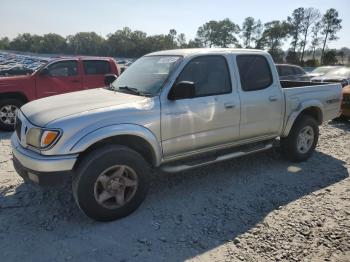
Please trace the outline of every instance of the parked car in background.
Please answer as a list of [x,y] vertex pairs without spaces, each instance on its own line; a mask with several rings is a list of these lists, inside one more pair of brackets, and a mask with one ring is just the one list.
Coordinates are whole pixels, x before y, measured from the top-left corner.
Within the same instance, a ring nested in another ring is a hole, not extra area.
[[341,67],[342,66],[322,66],[315,68],[315,69],[307,74],[311,77],[316,77],[321,76],[325,74],[334,69]]
[[310,73],[314,70],[315,70],[315,67],[302,67],[305,72],[309,74]]
[[306,72],[299,66],[286,64],[276,64],[276,66],[280,79],[280,80],[299,81],[308,81],[311,79],[310,78]]
[[93,88],[101,87],[105,86],[105,74],[113,74],[119,77],[119,70],[114,59],[110,58],[96,57],[71,57],[69,58],[61,58],[55,59],[45,64],[32,74],[24,76],[4,77],[0,77],[0,129],[7,130],[13,130],[15,121],[15,116],[16,112],[23,104],[36,99],[59,94]]
[[267,52],[247,49],[205,49],[201,48],[161,51],[146,55],[136,61],[111,84],[110,88],[89,90],[40,99],[24,105],[18,112],[15,132],[12,136],[13,162],[17,172],[26,180],[31,180],[41,184],[62,182],[65,175],[72,176],[73,195],[79,207],[88,216],[99,221],[108,221],[126,216],[138,208],[146,196],[152,169],[159,168],[166,172],[178,172],[270,149],[276,138],[280,138],[281,150],[288,159],[297,162],[308,160],[317,145],[319,131],[318,127],[323,122],[338,116],[340,112],[341,87],[339,83],[325,84],[315,84],[308,82],[280,81],[272,58]]
[[323,75],[322,76],[314,77],[310,80],[313,82],[320,82],[318,83],[327,82],[334,82],[341,83],[343,87],[349,85],[350,83],[350,67],[338,67],[329,71]]
[[32,69],[20,66],[13,66],[13,67],[6,69],[0,70],[0,76],[8,76],[25,75],[31,74],[35,71]]
[[348,85],[343,88],[343,92],[342,107],[342,111],[341,118],[350,120],[350,85]]

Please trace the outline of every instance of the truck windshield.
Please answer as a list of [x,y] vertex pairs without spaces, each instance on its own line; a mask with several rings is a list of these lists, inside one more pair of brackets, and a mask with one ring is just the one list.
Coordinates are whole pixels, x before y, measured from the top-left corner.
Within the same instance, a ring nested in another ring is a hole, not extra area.
[[135,62],[112,83],[112,89],[117,91],[124,92],[129,92],[135,94],[153,96],[157,95],[160,89],[172,71],[176,64],[177,65],[181,58],[180,56],[144,56]]

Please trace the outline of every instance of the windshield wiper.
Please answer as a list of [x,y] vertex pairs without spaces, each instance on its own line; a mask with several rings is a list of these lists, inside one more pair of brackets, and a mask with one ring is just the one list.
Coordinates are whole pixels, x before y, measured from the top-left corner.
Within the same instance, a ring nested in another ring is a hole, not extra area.
[[119,86],[118,89],[121,90],[125,90],[133,94],[143,96],[151,96],[151,94],[146,92],[142,92],[140,91],[136,88],[131,87],[127,86]]

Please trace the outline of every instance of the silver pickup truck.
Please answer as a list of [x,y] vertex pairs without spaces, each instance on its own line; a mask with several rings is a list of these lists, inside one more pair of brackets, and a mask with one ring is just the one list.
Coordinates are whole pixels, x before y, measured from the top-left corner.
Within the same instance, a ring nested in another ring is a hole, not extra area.
[[96,220],[107,221],[123,217],[136,210],[146,196],[151,169],[159,168],[167,172],[177,172],[269,149],[273,146],[275,140],[279,137],[281,150],[291,161],[304,161],[310,157],[318,140],[318,127],[324,121],[337,117],[340,112],[341,84],[327,84],[280,81],[273,60],[268,53],[257,50],[231,49],[184,49],[158,52],[146,55],[136,61],[118,78],[111,83],[110,88],[81,91],[37,100],[24,105],[18,112],[12,141],[14,166],[23,179],[43,183],[62,181],[65,174],[72,177],[73,195],[80,209],[88,216]]

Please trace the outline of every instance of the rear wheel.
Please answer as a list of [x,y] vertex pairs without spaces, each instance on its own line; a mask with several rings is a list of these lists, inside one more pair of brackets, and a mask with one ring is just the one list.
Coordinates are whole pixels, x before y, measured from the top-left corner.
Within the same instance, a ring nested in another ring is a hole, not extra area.
[[24,103],[20,100],[12,98],[5,98],[7,99],[0,100],[0,129],[2,130],[9,131],[14,131],[15,119],[17,111],[23,104]]
[[313,118],[305,115],[298,118],[294,124],[288,136],[284,138],[281,138],[281,148],[283,153],[285,157],[294,162],[299,162],[307,160],[312,154],[316,146],[318,140],[319,134],[319,130],[317,121]]
[[84,158],[77,169],[77,173],[73,181],[73,194],[76,201],[81,210],[88,216],[93,219],[100,221],[111,221],[128,215],[137,209],[144,199],[148,190],[149,180],[149,166],[140,154],[129,148],[122,146],[106,146],[91,153]]

